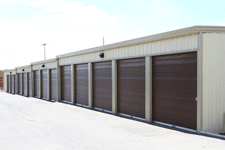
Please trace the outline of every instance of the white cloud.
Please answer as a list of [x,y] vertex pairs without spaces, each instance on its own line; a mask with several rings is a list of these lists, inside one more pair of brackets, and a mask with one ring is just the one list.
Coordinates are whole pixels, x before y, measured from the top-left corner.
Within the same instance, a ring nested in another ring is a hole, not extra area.
[[217,26],[225,26],[225,23],[222,23]]
[[0,4],[13,4],[18,3],[18,0],[0,0]]
[[23,0],[23,3],[30,6],[37,7],[48,7],[56,4],[60,4],[60,3],[65,1],[63,0]]
[[162,29],[171,30],[177,29],[181,26],[179,22],[180,19],[179,10],[177,7],[176,3],[171,2],[173,1],[159,0],[143,0],[139,1],[135,0],[131,0],[135,3],[144,11],[145,11],[146,16],[148,16],[149,17],[145,19],[148,19],[150,22],[150,26],[155,25],[157,26],[155,27],[161,30],[162,33]]
[[36,22],[42,22],[40,21],[49,22],[56,22],[57,24],[64,25],[73,25],[78,26],[76,25],[85,26],[103,26],[113,24],[118,18],[115,16],[111,16],[105,11],[100,10],[98,7],[91,5],[84,5],[86,4],[82,2],[66,1],[61,1],[61,3],[56,3],[53,5],[46,7],[45,12],[44,14],[38,14],[40,15],[34,17],[33,20]]

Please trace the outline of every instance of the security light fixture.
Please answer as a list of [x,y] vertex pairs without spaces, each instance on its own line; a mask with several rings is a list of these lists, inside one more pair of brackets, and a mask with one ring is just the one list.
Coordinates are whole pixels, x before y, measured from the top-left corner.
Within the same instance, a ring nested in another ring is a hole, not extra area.
[[24,71],[24,69],[21,70]]
[[46,65],[42,65],[42,68],[46,67],[44,66]]
[[12,72],[9,73],[12,74]]
[[104,53],[103,52],[99,54],[100,59],[101,58],[104,58]]

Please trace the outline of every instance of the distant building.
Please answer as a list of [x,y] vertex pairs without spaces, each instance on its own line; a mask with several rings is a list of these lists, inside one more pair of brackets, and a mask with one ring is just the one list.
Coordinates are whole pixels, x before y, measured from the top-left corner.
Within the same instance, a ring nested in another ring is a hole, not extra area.
[[0,89],[4,88],[3,87],[3,80],[4,72],[2,71],[0,71]]

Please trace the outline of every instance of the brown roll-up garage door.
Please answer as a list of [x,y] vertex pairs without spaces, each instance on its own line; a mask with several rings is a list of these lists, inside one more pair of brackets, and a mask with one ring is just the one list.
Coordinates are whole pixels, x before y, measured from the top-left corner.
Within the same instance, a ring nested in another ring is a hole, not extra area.
[[12,75],[10,75],[10,93],[12,93]]
[[11,93],[15,94],[14,93],[14,75],[11,75]]
[[22,73],[19,73],[19,94],[22,95],[23,94],[22,81],[23,81],[22,78]]
[[14,75],[14,84],[15,82],[14,86],[15,90],[15,94],[19,93],[17,91],[18,86],[17,75]]
[[58,96],[57,87],[57,69],[51,69],[50,72],[50,79],[51,77],[50,84],[51,85],[50,88],[51,90],[50,95],[50,99],[53,100],[57,100],[57,94]]
[[10,75],[7,75],[7,92],[10,93]]
[[42,75],[42,79],[41,77],[42,83],[41,82],[42,89],[41,87],[42,92],[41,90],[42,96],[43,99],[47,99],[47,95],[48,87],[47,88],[48,84],[47,75],[47,70],[43,70],[41,71]]
[[197,94],[197,54],[196,52],[190,53],[171,55],[153,57],[153,116],[153,120],[171,124],[180,126],[192,129],[196,129],[197,102],[195,101]]
[[27,80],[26,75],[27,77],[26,73],[23,73],[23,95],[26,96],[28,95],[26,95],[27,93],[26,94],[27,87]]
[[71,102],[71,66],[62,66],[61,69],[61,99],[65,101]]
[[106,110],[112,111],[112,65],[111,61],[109,62],[107,62],[93,63],[93,106],[99,108]]
[[30,73],[28,73],[28,80],[29,92],[29,96],[32,96],[32,80],[31,77],[32,79],[32,74]]
[[40,89],[39,76],[39,71],[34,71],[34,95],[35,97],[39,97],[39,89],[40,91],[39,87]]
[[18,87],[17,94],[20,94],[20,74],[18,74],[18,78],[17,85],[18,83],[17,89]]
[[88,106],[88,64],[79,64],[81,65],[76,65],[75,82],[75,89],[76,95],[75,93],[76,99],[76,103],[79,104]]
[[136,59],[118,60],[117,68],[118,74],[118,81],[117,79],[118,89],[117,91],[118,95],[118,112],[121,113],[141,118],[145,118],[145,58],[138,58]]

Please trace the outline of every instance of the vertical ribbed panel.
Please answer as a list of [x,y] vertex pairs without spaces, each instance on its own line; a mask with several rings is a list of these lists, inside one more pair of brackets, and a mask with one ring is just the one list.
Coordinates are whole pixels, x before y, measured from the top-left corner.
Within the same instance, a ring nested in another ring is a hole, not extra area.
[[61,69],[61,96],[62,100],[66,101],[71,102],[71,66],[62,66]]
[[28,72],[28,84],[29,88],[28,93],[29,91],[29,96],[32,96],[32,82],[31,77],[32,79],[31,75],[31,71],[29,74]]
[[79,64],[81,65],[76,65],[75,76],[75,93],[76,91],[75,98],[76,96],[75,101],[78,104],[80,104],[88,106],[88,64]]
[[145,118],[145,58],[137,58],[139,59],[134,59],[118,60],[117,67],[118,74],[117,75],[117,82],[118,86],[117,89],[118,97],[117,101],[118,107],[118,113],[122,113],[125,114],[142,118]]
[[57,69],[51,69],[50,72],[50,81],[51,79],[50,84],[50,99],[53,100],[57,100],[57,93],[58,95],[57,90]]
[[7,92],[10,93],[10,75],[7,75]]
[[180,126],[196,130],[197,104],[196,100],[197,94],[197,52],[192,52],[194,53],[189,53],[169,55],[157,56],[152,58],[152,102],[153,116],[153,120],[171,124]]
[[18,84],[17,75],[14,76],[14,80],[15,86],[14,84],[15,90],[15,94],[19,93],[17,92]]
[[14,75],[11,75],[11,93],[14,93]]
[[203,34],[203,131],[206,131],[216,133],[225,133],[225,34],[223,33],[208,33]]
[[112,62],[110,61],[111,62],[107,62],[93,63],[93,106],[99,108],[107,110],[112,111]]
[[27,84],[25,83],[27,83],[26,78],[26,73],[23,73],[23,95],[26,96],[27,96],[26,93],[27,88]]
[[38,71],[34,71],[34,95],[35,97],[39,97],[39,88],[40,90],[39,85],[40,87],[39,80],[39,71],[37,70]]
[[42,83],[41,82],[42,89],[41,87],[42,93],[41,91],[42,95],[42,98],[47,99],[47,95],[48,89],[47,84],[48,86],[47,74],[47,70],[43,70],[41,71],[42,75],[42,79],[41,77]]
[[16,92],[16,75],[13,75],[13,79],[14,85],[13,84],[14,91],[14,95]]
[[22,95],[23,93],[23,92],[22,89],[23,91],[22,86],[22,73],[19,73],[19,94]]
[[[191,34],[193,35],[189,35],[172,38],[161,40],[145,43],[134,45],[116,48],[114,49],[105,50],[104,52],[105,54],[104,61],[115,59],[122,59],[138,57],[142,57],[148,55],[152,55],[169,54],[185,52],[196,50],[198,47],[198,38],[197,34]],[[72,64],[85,63],[90,62],[101,61],[102,59],[98,56],[100,52],[94,52],[90,53],[84,54],[59,59],[59,65],[65,65]]]

